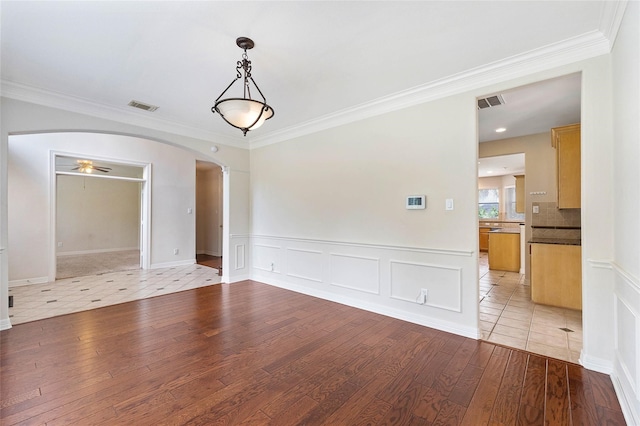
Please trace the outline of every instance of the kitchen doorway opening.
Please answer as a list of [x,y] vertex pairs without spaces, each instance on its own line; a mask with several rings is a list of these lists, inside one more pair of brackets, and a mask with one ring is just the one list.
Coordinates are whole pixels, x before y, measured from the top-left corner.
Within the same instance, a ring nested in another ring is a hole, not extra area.
[[[478,154],[478,216],[479,320],[481,339],[572,362],[579,363],[582,347],[582,312],[578,309],[532,302],[532,293],[530,244],[534,229],[542,217],[563,216],[567,214],[557,207],[556,149],[552,144],[551,129],[580,122],[581,74],[577,73],[511,89],[479,97],[477,111],[479,143]],[[525,167],[521,171],[508,169],[496,162],[510,157],[515,154],[524,154]],[[521,203],[517,210],[524,211],[524,220],[510,216],[510,203]],[[579,233],[580,209],[570,209],[569,215],[577,216]],[[509,195],[520,193],[521,197],[515,200]],[[515,235],[518,227],[523,239]],[[499,175],[509,175],[508,178],[495,178]]]

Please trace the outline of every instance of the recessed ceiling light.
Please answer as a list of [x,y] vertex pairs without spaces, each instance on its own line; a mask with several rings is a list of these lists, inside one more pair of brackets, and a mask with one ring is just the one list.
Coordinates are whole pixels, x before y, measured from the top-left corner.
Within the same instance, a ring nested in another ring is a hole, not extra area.
[[495,128],[495,132],[500,133],[505,132],[507,129],[503,127],[501,127],[496,129]]
[[492,174],[494,172],[492,171],[487,171],[488,174]]

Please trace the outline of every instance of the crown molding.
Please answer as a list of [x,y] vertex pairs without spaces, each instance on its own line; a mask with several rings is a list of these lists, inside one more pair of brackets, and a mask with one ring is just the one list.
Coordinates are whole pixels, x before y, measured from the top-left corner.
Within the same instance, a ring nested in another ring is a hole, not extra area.
[[4,97],[90,116],[179,135],[192,138],[213,142],[220,145],[226,145],[244,149],[248,148],[246,141],[240,139],[201,129],[168,120],[143,115],[134,111],[128,111],[82,98],[49,91],[34,87],[5,80],[0,80],[0,95]]
[[603,2],[599,29],[566,40],[545,46],[421,85],[365,103],[341,110],[289,127],[255,136],[249,141],[170,121],[142,115],[136,112],[101,104],[85,99],[47,91],[38,88],[1,80],[0,93],[5,97],[142,127],[245,149],[253,149],[281,142],[431,101],[562,66],[610,53],[623,17],[628,0]]
[[611,51],[613,47],[628,3],[628,0],[620,0],[618,1],[605,1],[603,4],[599,27],[605,38],[608,38]]
[[[257,148],[299,137],[331,128],[442,98],[480,88],[496,83],[532,74],[609,53],[610,49],[609,40],[599,31],[594,31],[536,49],[460,73],[362,104],[335,112],[297,125],[256,137],[250,143],[251,149]],[[619,16],[617,12],[610,16]]]

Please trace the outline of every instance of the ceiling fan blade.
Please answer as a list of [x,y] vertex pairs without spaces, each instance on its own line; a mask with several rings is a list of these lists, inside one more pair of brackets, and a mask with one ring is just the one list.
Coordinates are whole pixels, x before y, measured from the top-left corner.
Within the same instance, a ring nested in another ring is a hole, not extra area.
[[108,172],[113,169],[106,167],[93,167],[93,169],[104,173],[108,173]]

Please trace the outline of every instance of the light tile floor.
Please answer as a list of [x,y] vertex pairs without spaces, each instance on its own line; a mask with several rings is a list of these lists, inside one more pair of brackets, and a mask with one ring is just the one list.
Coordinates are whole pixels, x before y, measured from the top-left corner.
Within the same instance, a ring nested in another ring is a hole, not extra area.
[[12,325],[122,303],[196,288],[220,283],[221,279],[216,269],[197,264],[161,269],[124,271],[58,280],[44,284],[37,284],[9,288],[9,295],[13,296],[14,307],[9,308],[9,315]]
[[487,253],[481,253],[479,261],[480,313],[480,325],[484,340],[571,362],[578,363],[582,346],[582,316],[580,311],[535,304],[531,300],[530,286],[524,283],[524,276],[519,273],[489,270]]

